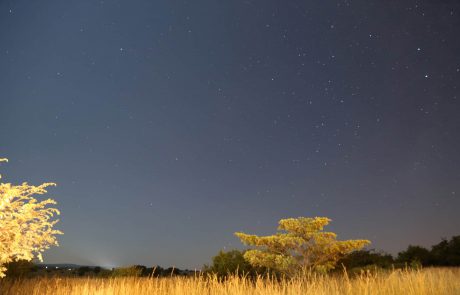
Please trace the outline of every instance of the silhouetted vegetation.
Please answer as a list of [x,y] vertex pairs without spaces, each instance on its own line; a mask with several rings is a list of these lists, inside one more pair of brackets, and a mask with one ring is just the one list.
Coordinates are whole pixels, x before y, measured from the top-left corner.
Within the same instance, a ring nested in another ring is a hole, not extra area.
[[77,274],[80,276],[84,276],[93,270],[89,267],[85,266],[82,267],[79,267],[77,270]]
[[382,252],[377,252],[374,250],[362,250],[356,251],[351,253],[345,257],[338,261],[338,265],[343,265],[345,268],[349,269],[366,268],[364,267],[374,266],[380,268],[391,268],[395,262],[393,257],[389,254]]
[[244,257],[244,251],[232,250],[227,252],[221,251],[215,256],[212,259],[212,264],[209,266],[205,265],[203,269],[206,272],[216,274],[220,278],[238,275],[241,276],[248,276],[253,277],[259,274],[265,274],[268,270],[265,268],[252,266]]
[[444,239],[439,243],[435,245],[429,250],[423,247],[410,245],[406,250],[399,253],[397,257],[397,262],[401,263],[405,263],[410,265],[414,265],[418,264],[421,266],[460,266],[460,236],[453,236],[450,240]]
[[431,253],[434,265],[455,266],[460,266],[460,236],[453,236],[450,241],[445,240],[445,239],[438,244],[432,247]]
[[425,248],[420,246],[416,246],[410,245],[406,250],[399,253],[398,254],[396,261],[400,263],[404,263],[415,267],[420,266],[425,266],[432,265],[433,263],[431,252]]
[[35,264],[29,261],[25,260],[18,260],[7,263],[5,266],[7,267],[6,275],[9,278],[19,278],[24,277],[28,275],[33,272],[37,271],[37,268]]
[[439,243],[431,247],[431,251],[421,246],[409,245],[406,250],[401,252],[394,258],[389,254],[381,252],[376,252],[372,250],[365,250],[353,252],[338,262],[343,265],[348,269],[365,268],[365,267],[374,266],[379,268],[402,267],[452,266],[460,266],[460,236],[455,236],[448,240],[444,239]]

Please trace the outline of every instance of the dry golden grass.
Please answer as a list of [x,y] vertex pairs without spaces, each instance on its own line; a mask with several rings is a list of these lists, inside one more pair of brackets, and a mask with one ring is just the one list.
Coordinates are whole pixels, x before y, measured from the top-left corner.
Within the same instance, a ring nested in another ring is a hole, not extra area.
[[351,294],[355,295],[364,294],[402,294],[406,295],[415,294],[460,294],[460,268],[434,268],[419,270],[397,270],[385,273],[368,273],[350,279],[346,274],[334,276],[311,276],[307,278],[277,281],[264,278],[260,278],[255,281],[234,277],[226,281],[220,282],[216,278],[199,276],[192,278],[96,278],[41,278],[12,281],[6,280],[0,281],[0,294],[27,295],[46,295],[50,294],[63,295],[83,294],[100,295],[117,294],[121,295],[130,294],[149,294],[164,295],[185,294],[196,295],[245,294],[271,295],[280,294],[290,295],[307,294],[322,294],[326,295],[339,294]]

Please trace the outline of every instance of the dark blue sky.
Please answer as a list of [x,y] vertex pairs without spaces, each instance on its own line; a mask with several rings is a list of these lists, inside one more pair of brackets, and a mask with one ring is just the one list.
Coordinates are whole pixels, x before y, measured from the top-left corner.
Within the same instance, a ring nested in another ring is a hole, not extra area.
[[0,156],[11,160],[0,168],[6,182],[58,182],[48,195],[56,199],[62,212],[59,228],[66,233],[60,238],[61,246],[45,253],[46,262],[67,262],[104,265],[151,264],[194,268],[206,263],[218,250],[242,247],[233,231],[267,234],[273,232],[280,217],[327,216],[334,220],[330,228],[342,238],[369,238],[374,248],[396,253],[410,243],[428,246],[460,232],[460,133],[460,2],[454,0],[400,1],[90,1],[55,1],[0,1]]

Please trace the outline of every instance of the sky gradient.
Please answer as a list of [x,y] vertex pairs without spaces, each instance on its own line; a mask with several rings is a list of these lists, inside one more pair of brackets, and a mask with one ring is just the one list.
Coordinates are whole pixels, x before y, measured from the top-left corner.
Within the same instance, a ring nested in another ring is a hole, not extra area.
[[460,232],[460,2],[452,0],[402,1],[270,1],[30,1],[0,1],[0,155],[11,161],[0,166],[3,181],[39,183],[53,181],[59,185],[49,191],[62,213],[58,228],[66,233],[59,238],[61,246],[45,252],[45,262],[112,266],[135,264],[199,268],[221,249],[243,248],[233,232],[272,234],[280,217],[327,216],[334,220],[329,228],[343,238],[370,238],[373,248],[395,253],[412,244],[429,246]]

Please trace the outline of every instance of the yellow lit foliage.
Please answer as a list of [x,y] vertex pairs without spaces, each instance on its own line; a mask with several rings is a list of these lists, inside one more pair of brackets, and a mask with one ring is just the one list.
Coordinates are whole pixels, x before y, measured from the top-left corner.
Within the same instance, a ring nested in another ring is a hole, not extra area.
[[[57,204],[54,200],[50,199],[39,201],[32,196],[37,195],[41,195],[47,192],[46,188],[50,186],[55,186],[55,183],[45,183],[38,186],[33,186],[25,182],[20,185],[14,185],[10,183],[0,183],[0,277],[4,277],[6,269],[4,265],[9,262],[16,260],[31,260],[35,257],[42,261],[42,252],[54,245],[58,245],[56,235],[63,233],[58,230],[52,229],[59,220],[53,220],[54,215],[59,215],[59,211],[55,208],[48,206]],[[7,159],[0,159],[0,162],[7,162]]]
[[268,236],[262,236],[250,235],[239,232],[234,234],[245,244],[259,248],[246,251],[244,255],[245,259],[255,266],[261,266],[280,271],[286,274],[293,274],[303,270],[309,269],[323,272],[333,269],[338,260],[345,255],[354,251],[359,250],[371,242],[367,240],[354,240],[338,241],[335,233],[322,230],[331,220],[325,217],[317,217],[313,218],[300,217],[298,218],[280,219],[278,228],[279,232],[274,235]]

